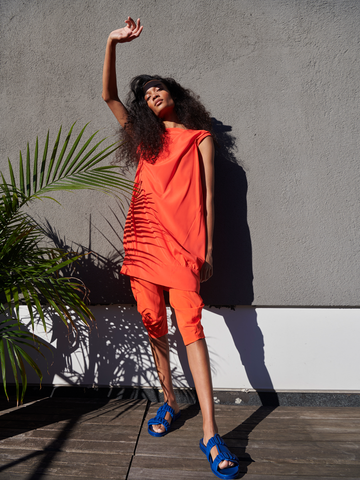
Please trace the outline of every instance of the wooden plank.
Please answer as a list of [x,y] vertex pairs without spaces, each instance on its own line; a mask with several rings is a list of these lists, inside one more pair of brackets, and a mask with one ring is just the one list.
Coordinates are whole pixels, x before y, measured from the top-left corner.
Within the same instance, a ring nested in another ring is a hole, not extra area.
[[26,464],[33,466],[37,464],[39,458],[41,458],[49,453],[54,456],[54,459],[60,464],[84,464],[92,466],[101,465],[107,465],[113,467],[125,467],[131,455],[122,455],[103,453],[100,455],[95,455],[92,453],[82,453],[59,451],[61,452],[55,452],[32,451],[17,449],[0,449],[0,471],[5,471],[8,464]]
[[0,448],[1,450],[18,448],[24,450],[42,450],[49,449],[58,451],[73,452],[83,452],[97,454],[117,452],[120,453],[127,453],[131,455],[133,453],[136,439],[130,442],[126,436],[120,441],[113,442],[96,440],[86,440],[82,439],[72,440],[66,439],[65,441],[52,438],[48,439],[38,438],[29,438],[23,435],[20,435],[0,442]]
[[[272,462],[253,463],[243,462],[240,463],[240,473],[245,474],[247,479],[249,474],[265,476],[266,480],[271,475],[282,480],[282,476],[297,477],[304,477],[308,476],[318,478],[343,478],[347,479],[352,478],[360,478],[358,465],[326,465],[324,464],[316,465],[304,463],[302,464],[284,463],[276,461]],[[170,478],[175,479],[187,478],[181,476],[185,471],[199,479],[208,478],[209,473],[215,478],[211,472],[209,464],[204,456],[200,459],[182,457],[176,458],[154,457],[135,456],[132,462],[128,480],[137,480],[140,478],[151,480],[155,478],[168,478],[165,472],[172,471]],[[140,470],[145,473],[139,475]],[[158,476],[154,477],[155,472]]]
[[0,478],[9,479],[9,474],[22,475],[27,475],[27,478],[36,474],[40,475],[47,474],[58,478],[63,477],[73,476],[86,479],[96,477],[103,479],[110,478],[125,479],[129,464],[131,459],[131,455],[107,455],[103,458],[92,454],[87,454],[82,452],[77,454],[65,452],[62,456],[56,452],[27,451],[13,450],[4,455],[4,451],[0,453]]
[[135,426],[139,424],[139,417],[142,419],[146,406],[146,400],[134,400],[130,402],[127,400],[125,405],[120,404],[122,401],[107,403],[106,405],[92,402],[90,406],[86,405],[76,413],[72,410],[67,410],[62,413],[56,408],[56,404],[50,402],[42,406],[42,410],[38,411],[38,405],[35,411],[32,406],[27,409],[22,409],[0,417],[0,431],[9,428],[19,427],[24,431],[31,430],[45,426],[54,425],[53,429],[60,429],[72,419],[77,421],[77,423],[86,423],[96,425],[103,424],[124,425]]
[[[230,442],[227,442],[229,449],[241,459],[246,459],[250,457],[254,462],[279,461],[286,463],[320,463],[358,465],[360,473],[360,450],[358,444],[348,443],[340,444],[328,442],[308,443],[304,443],[300,442],[296,444],[285,442],[259,442],[246,446],[246,449]],[[170,458],[174,458],[185,457],[195,459],[201,458],[203,454],[198,447],[198,442],[195,441],[191,444],[186,446],[178,445],[156,445],[152,442],[139,444],[136,452],[136,456],[150,456],[157,457],[165,455]]]
[[19,435],[23,435],[27,438],[56,438],[61,439],[63,438],[75,440],[76,439],[93,440],[95,436],[97,441],[124,441],[125,436],[129,442],[135,442],[138,437],[138,433],[134,427],[126,425],[119,428],[108,425],[98,425],[96,428],[96,436],[94,433],[94,426],[87,424],[76,424],[71,428],[55,429],[53,425],[42,427],[34,430],[30,430],[23,433],[21,429],[2,429],[0,432],[0,440],[6,439],[13,436]]
[[[155,469],[138,468],[132,467],[127,480],[137,480],[141,479],[152,480],[157,480],[160,478],[170,478],[173,480],[214,480],[216,478],[209,468],[209,472],[201,472],[201,477],[199,476],[199,472],[179,471],[172,469],[163,469],[159,470]],[[284,475],[255,475],[247,473],[245,477],[241,476],[238,478],[246,478],[246,480],[321,480],[334,480],[335,477],[331,476],[322,476]],[[359,476],[353,477],[343,476],[348,480],[359,480]]]
[[[220,428],[219,433],[229,445],[231,441],[236,441],[239,445],[244,446],[261,441],[274,442],[278,441],[283,442],[291,442],[295,443],[302,442],[333,442],[337,443],[342,442],[352,442],[360,444],[360,431],[356,428],[343,431],[338,430],[330,432],[325,431],[313,432],[309,430],[304,431],[299,428],[287,431],[286,429],[278,430],[261,430],[248,433],[240,431],[227,433],[227,431]],[[199,441],[202,434],[201,428],[193,431],[178,429],[176,435],[167,435],[168,445],[187,443],[190,441]]]
[[[238,427],[231,430],[232,425],[227,429],[220,425],[219,432],[227,442],[230,439],[249,442],[260,440],[277,441],[288,441],[297,442],[304,441],[308,442],[317,441],[333,441],[331,442],[349,441],[360,442],[360,428],[355,425],[351,425],[343,427],[341,425],[311,426],[302,425],[289,427],[276,425],[272,427],[260,425],[253,429],[246,425]],[[196,439],[199,440],[202,435],[202,425],[195,426],[189,423],[181,424],[180,420],[174,424],[174,428],[172,432],[166,436],[168,444],[180,442],[185,442]]]
[[63,414],[72,416],[102,409],[102,410],[111,412],[113,410],[124,411],[133,410],[142,407],[147,404],[147,400],[90,400],[79,402],[74,399],[64,399],[61,401],[52,398],[48,399],[39,400],[30,404],[24,405],[17,408],[12,408],[1,412],[0,418],[10,413],[14,414],[14,418],[17,414],[21,415],[24,410],[35,415],[40,415],[44,413],[44,411],[52,411],[61,415]]
[[[298,407],[279,407],[273,409],[262,407],[258,409],[254,408],[221,405],[215,407],[215,411],[217,423],[226,425],[227,424],[237,425],[244,423],[248,425],[257,424],[275,424],[280,423],[285,426],[289,422],[295,425],[303,425],[305,421],[311,424],[315,421],[319,421],[325,424],[333,422],[360,425],[360,408],[348,408],[344,407],[332,408],[324,408],[316,407],[312,408]],[[183,405],[182,415],[185,420],[191,419],[201,423],[202,421],[201,412],[193,408],[187,409]],[[149,417],[154,416],[160,404],[153,404],[149,410]]]
[[84,405],[78,403],[74,409],[66,408],[71,405],[72,400],[64,402],[43,402],[40,409],[38,404],[10,412],[0,417],[1,433],[3,438],[0,442],[0,478],[31,478],[35,475],[43,478],[60,478],[125,479],[139,433],[147,403],[143,400],[100,402],[81,401]]
[[[33,480],[33,474],[26,473],[20,472],[13,474],[8,472],[3,474],[0,473],[0,480],[29,480],[29,479]],[[37,474],[37,480],[59,480],[60,476],[56,475],[52,475],[44,473],[40,473],[42,474]],[[121,474],[118,476],[106,477],[111,479],[113,478],[117,480],[126,479],[126,474]],[[67,480],[79,480],[80,476],[70,476],[62,477]],[[104,480],[104,477],[97,477],[99,476],[94,477],[92,473],[91,480]]]

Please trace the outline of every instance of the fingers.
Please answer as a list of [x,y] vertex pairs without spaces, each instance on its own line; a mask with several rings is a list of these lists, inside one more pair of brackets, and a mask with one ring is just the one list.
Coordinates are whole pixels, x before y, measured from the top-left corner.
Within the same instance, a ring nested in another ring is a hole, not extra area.
[[132,24],[133,20],[132,21],[131,17],[128,17],[127,21],[126,19],[125,22],[127,26],[127,27],[131,29],[132,28]]
[[140,20],[138,17],[136,24],[135,21],[129,16],[127,20],[125,20],[125,22],[130,29],[133,30],[138,30],[140,27]]
[[140,20],[138,17],[137,21],[136,26],[134,22],[134,26],[135,28],[132,33],[134,35],[132,36],[138,37],[142,31],[143,30],[143,26],[140,25]]
[[205,282],[211,278],[213,274],[213,270],[212,266],[206,263],[207,264],[204,264],[200,272],[200,281],[201,283]]
[[136,25],[133,19],[129,16],[125,22],[129,28],[133,30],[134,28],[135,30]]
[[143,26],[141,26],[140,21],[140,20],[138,17],[136,24],[135,21],[130,17],[128,17],[128,18],[125,22],[127,26],[131,31],[131,35],[130,33],[131,39],[139,36],[143,29]]

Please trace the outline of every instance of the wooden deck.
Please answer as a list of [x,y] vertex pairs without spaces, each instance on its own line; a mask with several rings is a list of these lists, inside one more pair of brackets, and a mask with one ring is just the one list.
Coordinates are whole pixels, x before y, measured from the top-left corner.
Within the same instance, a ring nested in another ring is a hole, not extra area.
[[[31,480],[84,479],[150,480],[154,479],[187,480],[215,479],[204,456],[197,445],[201,436],[201,415],[196,405],[182,405],[183,414],[172,432],[162,438],[155,438],[148,435],[146,425],[147,419],[154,415],[159,405],[151,404],[150,409],[147,400],[126,400],[46,398],[17,409],[9,409],[0,411],[0,480]],[[360,479],[360,408],[280,407],[274,408],[216,405],[216,411],[220,433],[232,450],[241,459],[241,472],[239,477],[251,480],[330,480],[335,478]]]

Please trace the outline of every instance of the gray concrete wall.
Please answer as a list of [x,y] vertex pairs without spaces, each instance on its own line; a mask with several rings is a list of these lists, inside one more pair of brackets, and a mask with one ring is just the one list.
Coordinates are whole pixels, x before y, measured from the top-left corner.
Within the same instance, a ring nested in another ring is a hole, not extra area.
[[[359,109],[359,38],[360,4],[357,0],[222,0],[147,1],[83,0],[2,0],[0,4],[0,55],[1,89],[0,168],[6,172],[7,157],[16,162],[19,149],[25,150],[27,140],[33,145],[38,134],[42,146],[49,128],[53,140],[61,123],[66,131],[76,119],[78,129],[91,120],[89,131],[100,130],[99,136],[116,137],[117,123],[101,98],[101,74],[105,43],[110,31],[122,25],[127,15],[140,16],[144,25],[143,35],[133,43],[118,47],[119,92],[124,97],[129,79],[140,73],[159,74],[173,77],[199,94],[213,116],[222,146],[216,158],[217,194],[215,246],[215,276],[202,290],[207,304],[244,304],[290,306],[359,306],[360,253],[359,244],[359,176],[358,147],[360,134]],[[52,227],[54,237],[73,248],[89,248],[97,254],[85,258],[80,273],[91,289],[93,303],[124,303],[132,301],[126,279],[118,278],[118,265],[121,260],[122,208],[116,201],[98,194],[84,192],[57,196],[63,205],[38,203],[33,213]]]

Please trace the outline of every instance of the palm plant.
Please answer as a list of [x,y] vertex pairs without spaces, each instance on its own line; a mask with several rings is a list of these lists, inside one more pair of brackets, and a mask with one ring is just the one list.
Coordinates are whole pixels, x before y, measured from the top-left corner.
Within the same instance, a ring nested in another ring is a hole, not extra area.
[[[86,288],[80,280],[62,275],[61,270],[79,259],[81,255],[67,253],[57,248],[44,246],[45,231],[21,208],[37,199],[49,198],[49,191],[91,189],[118,196],[132,189],[132,183],[122,177],[115,166],[99,166],[100,162],[116,150],[120,145],[114,144],[99,148],[105,139],[91,145],[97,131],[80,145],[86,126],[82,130],[71,146],[70,141],[74,124],[60,148],[61,127],[58,133],[53,149],[49,152],[49,132],[47,136],[43,152],[40,159],[38,138],[36,142],[32,160],[28,143],[25,158],[20,151],[18,181],[16,181],[13,167],[9,159],[9,182],[0,171],[0,315],[3,319],[0,323],[0,358],[4,390],[7,397],[6,359],[9,358],[15,382],[17,401],[22,403],[27,385],[25,362],[33,368],[42,381],[42,374],[38,366],[29,353],[29,348],[38,350],[45,345],[39,337],[21,328],[20,305],[27,307],[33,328],[35,315],[41,319],[46,332],[45,314],[48,310],[55,312],[66,325],[76,329],[75,317],[88,325],[88,319],[95,320],[91,311],[85,301]],[[20,396],[19,383],[19,373],[21,378],[22,390]]]

